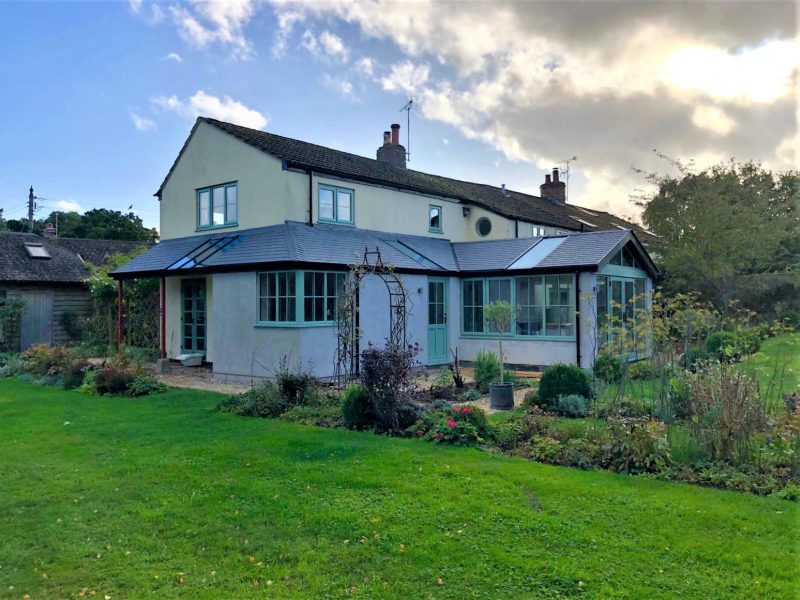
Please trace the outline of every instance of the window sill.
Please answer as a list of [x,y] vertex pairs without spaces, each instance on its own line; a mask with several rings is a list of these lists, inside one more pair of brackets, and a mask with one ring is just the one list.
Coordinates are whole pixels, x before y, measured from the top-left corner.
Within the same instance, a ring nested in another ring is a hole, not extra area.
[[214,230],[230,228],[234,227],[238,227],[238,221],[233,223],[228,223],[221,225],[212,225],[208,226],[196,227],[196,231],[198,232]]
[[443,230],[441,229],[429,229],[428,232],[430,233],[441,234],[439,235],[443,234]]
[[[535,341],[566,342],[575,342],[576,338],[573,336],[535,336],[513,335],[503,335],[503,341],[513,340],[514,341]],[[499,340],[499,336],[495,334],[461,333],[460,338],[465,339]]]
[[309,328],[317,328],[334,327],[337,325],[333,322],[256,322],[253,327],[260,328],[284,328],[288,329]]
[[355,227],[355,222],[347,222],[332,220],[324,219],[320,218],[317,223],[325,224],[329,224],[338,225],[342,226]]

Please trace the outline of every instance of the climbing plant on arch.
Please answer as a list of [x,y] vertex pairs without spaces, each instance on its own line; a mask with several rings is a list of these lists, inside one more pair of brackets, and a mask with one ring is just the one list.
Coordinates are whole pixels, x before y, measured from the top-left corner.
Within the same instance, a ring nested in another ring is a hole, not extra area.
[[363,258],[361,262],[350,266],[350,275],[347,279],[339,299],[336,316],[337,340],[337,349],[335,371],[336,382],[340,385],[352,380],[358,375],[359,361],[359,343],[362,333],[359,321],[359,294],[362,282],[371,275],[379,277],[385,284],[388,293],[389,307],[389,344],[405,348],[407,341],[407,294],[402,280],[391,265],[384,265],[380,251],[377,247],[372,251],[365,247]]

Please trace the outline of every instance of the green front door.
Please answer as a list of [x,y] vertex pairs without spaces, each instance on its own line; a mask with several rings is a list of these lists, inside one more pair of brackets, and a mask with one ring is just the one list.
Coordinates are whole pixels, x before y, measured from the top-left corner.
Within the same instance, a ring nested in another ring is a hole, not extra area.
[[206,353],[206,284],[205,279],[185,279],[181,281],[182,299],[182,352],[187,353]]
[[435,365],[445,364],[449,362],[448,355],[447,326],[447,280],[439,278],[429,278],[428,285],[428,365]]

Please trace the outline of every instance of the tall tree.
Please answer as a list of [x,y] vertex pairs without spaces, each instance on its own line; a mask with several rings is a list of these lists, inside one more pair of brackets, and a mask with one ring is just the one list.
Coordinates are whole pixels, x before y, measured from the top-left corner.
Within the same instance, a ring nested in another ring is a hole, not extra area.
[[[754,162],[738,163],[732,160],[698,172],[679,162],[672,163],[679,169],[679,176],[652,174],[647,178],[657,186],[657,191],[644,199],[643,222],[660,238],[653,250],[664,272],[667,285],[674,289],[699,291],[724,310],[737,298],[764,312],[770,312],[770,303],[791,302],[800,289],[800,172],[773,173]],[[760,298],[752,298],[755,287],[762,291]]]

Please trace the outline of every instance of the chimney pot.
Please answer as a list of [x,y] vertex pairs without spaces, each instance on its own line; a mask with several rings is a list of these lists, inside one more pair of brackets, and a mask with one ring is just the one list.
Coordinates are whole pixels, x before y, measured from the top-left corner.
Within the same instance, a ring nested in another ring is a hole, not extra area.
[[552,180],[550,174],[545,174],[545,182],[540,187],[540,197],[555,203],[564,205],[566,202],[566,186],[565,182],[559,180],[559,172],[557,168],[554,168],[552,174]]
[[400,124],[391,124],[391,132],[384,132],[384,144],[377,150],[377,160],[402,169],[406,169],[406,150],[403,146],[399,144],[399,134]]

